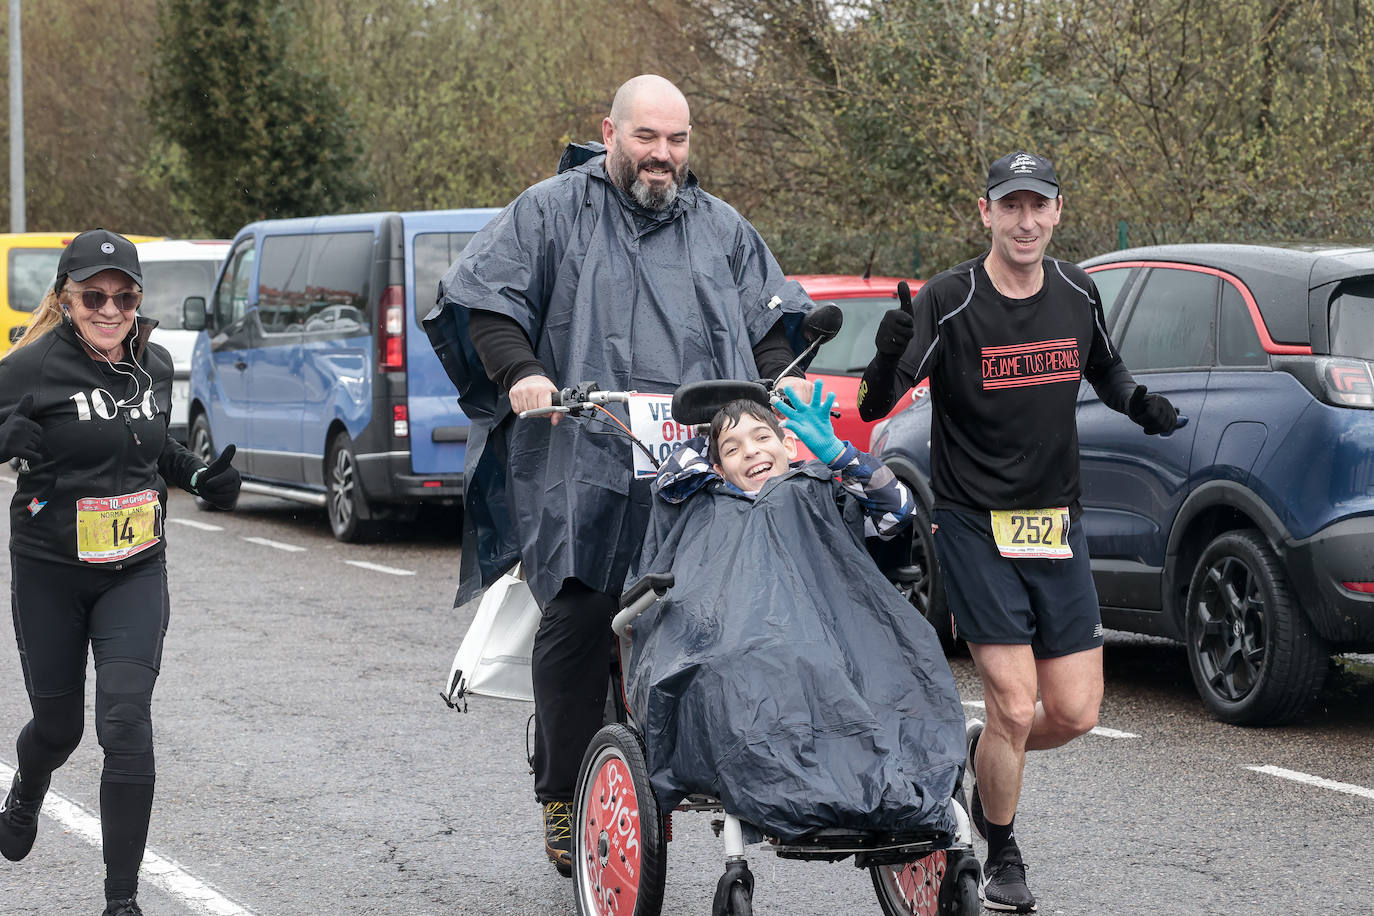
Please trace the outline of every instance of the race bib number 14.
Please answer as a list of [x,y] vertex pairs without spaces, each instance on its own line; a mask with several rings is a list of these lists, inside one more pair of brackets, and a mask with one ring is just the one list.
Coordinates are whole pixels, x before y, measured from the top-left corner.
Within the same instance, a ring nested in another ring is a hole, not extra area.
[[1070,519],[1067,506],[1042,509],[1020,510],[994,510],[990,512],[993,535],[1001,556],[1013,558],[1043,558],[1062,559],[1072,557],[1072,550],[1068,543]]
[[77,499],[77,546],[79,560],[94,563],[118,562],[158,544],[161,507],[156,489],[147,490],[116,497],[90,497]]

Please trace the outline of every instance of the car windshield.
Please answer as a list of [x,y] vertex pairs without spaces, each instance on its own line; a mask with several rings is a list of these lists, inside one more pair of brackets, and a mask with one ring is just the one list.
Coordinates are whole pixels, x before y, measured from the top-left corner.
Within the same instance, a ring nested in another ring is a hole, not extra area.
[[1374,359],[1374,276],[1343,283],[1331,303],[1329,314],[1330,349],[1331,355]]
[[821,347],[807,370],[812,373],[839,374],[861,374],[875,354],[874,337],[884,312],[896,306],[896,297],[881,298],[880,297],[842,299],[817,304],[834,304],[842,310],[844,317],[842,326],[836,337]]
[[186,260],[182,261],[143,262],[142,266],[144,296],[140,314],[158,320],[161,327],[178,329],[182,327],[183,301],[190,296],[200,296],[208,299],[218,271],[218,260]]
[[15,248],[10,251],[8,269],[8,296],[10,308],[17,311],[33,312],[55,279],[58,263],[62,252],[62,248],[38,249]]

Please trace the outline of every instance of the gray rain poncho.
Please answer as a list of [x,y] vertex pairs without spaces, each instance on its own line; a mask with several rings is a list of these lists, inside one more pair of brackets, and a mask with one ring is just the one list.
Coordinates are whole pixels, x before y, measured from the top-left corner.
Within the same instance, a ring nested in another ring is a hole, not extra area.
[[601,145],[569,146],[555,176],[526,190],[475,236],[441,282],[437,307],[423,320],[429,338],[460,394],[460,404],[472,421],[466,461],[465,528],[458,604],[468,601],[519,558],[541,608],[571,576],[602,592],[619,592],[630,561],[638,554],[648,510],[648,482],[633,480],[630,444],[598,424],[516,420],[506,397],[488,379],[467,334],[468,309],[490,310],[513,319],[524,329],[548,375],[560,388],[591,380],[604,389],[671,394],[681,383],[715,378],[756,379],[752,347],[783,317],[795,348],[800,317],[814,305],[797,283],[787,280],[760,236],[732,207],[702,190],[690,174],[674,204],[662,213],[642,208],[608,179]]
[[726,486],[713,471],[684,475],[665,465],[637,575],[673,572],[675,586],[635,622],[626,679],[628,705],[645,738],[651,782],[660,808],[666,813],[690,793],[719,797],[726,811],[787,842],[824,827],[900,834],[955,830],[948,804],[965,757],[963,709],[953,677],[933,628],[885,579],[864,548],[862,509],[815,460],[768,481],[753,500]]

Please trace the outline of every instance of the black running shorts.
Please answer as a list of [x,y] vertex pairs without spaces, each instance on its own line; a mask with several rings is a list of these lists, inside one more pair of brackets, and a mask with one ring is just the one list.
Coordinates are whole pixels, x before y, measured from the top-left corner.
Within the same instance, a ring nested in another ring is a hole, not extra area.
[[958,636],[971,644],[1001,644],[1030,645],[1037,659],[1060,657],[1103,645],[1101,617],[1082,522],[1071,525],[1067,539],[1074,555],[1068,559],[1010,558],[1000,555],[993,537],[989,514],[938,508],[933,514],[935,550],[946,599]]

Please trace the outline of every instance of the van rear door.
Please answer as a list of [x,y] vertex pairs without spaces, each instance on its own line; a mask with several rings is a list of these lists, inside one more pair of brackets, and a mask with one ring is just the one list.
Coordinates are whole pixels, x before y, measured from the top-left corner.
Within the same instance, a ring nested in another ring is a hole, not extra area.
[[414,474],[462,474],[469,421],[457,404],[458,393],[438,359],[420,322],[435,304],[439,282],[472,237],[498,210],[462,210],[405,214],[405,244],[409,254],[406,281],[406,320],[407,402],[411,447],[411,467]]

